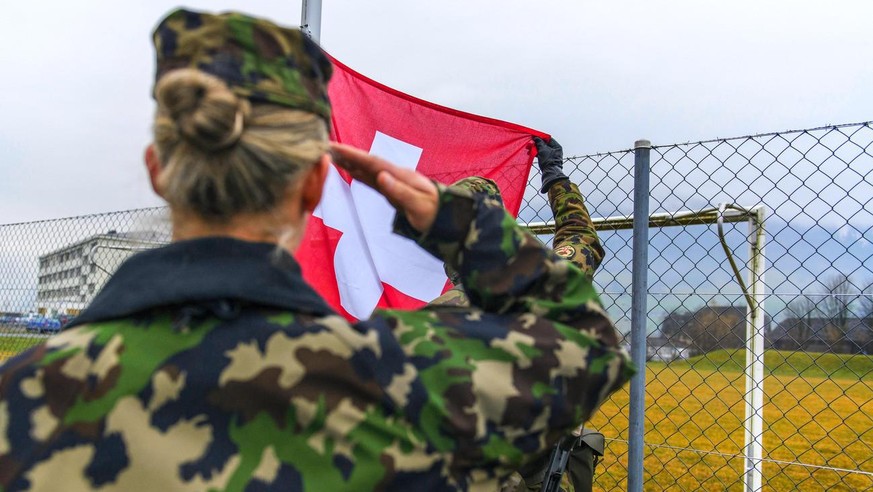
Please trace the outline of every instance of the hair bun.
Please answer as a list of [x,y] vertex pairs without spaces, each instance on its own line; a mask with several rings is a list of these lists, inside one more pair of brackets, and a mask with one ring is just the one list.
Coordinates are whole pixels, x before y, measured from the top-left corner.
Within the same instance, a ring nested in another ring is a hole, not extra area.
[[207,152],[214,152],[230,148],[239,141],[243,133],[246,120],[250,112],[250,105],[247,100],[239,97],[231,91],[223,81],[213,76],[194,69],[180,69],[169,72],[158,81],[155,90],[155,98],[173,121],[181,138]]

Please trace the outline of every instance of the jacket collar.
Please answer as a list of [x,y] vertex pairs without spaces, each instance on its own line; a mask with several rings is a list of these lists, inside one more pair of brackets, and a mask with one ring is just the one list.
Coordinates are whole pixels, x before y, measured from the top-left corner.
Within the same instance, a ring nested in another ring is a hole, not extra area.
[[303,279],[299,265],[291,255],[272,244],[250,242],[224,237],[211,237],[172,243],[167,246],[137,254],[124,262],[86,309],[67,326],[71,326],[125,317],[158,307],[196,304],[225,300],[232,300],[316,315],[334,314],[325,302]]

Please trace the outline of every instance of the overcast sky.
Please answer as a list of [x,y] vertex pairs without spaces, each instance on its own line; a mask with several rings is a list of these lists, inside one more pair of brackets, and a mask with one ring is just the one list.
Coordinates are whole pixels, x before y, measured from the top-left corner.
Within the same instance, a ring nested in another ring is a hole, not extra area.
[[[862,0],[832,2],[793,0],[711,2],[700,0],[525,1],[497,0],[414,2],[407,0],[323,0],[322,45],[335,57],[365,75],[409,94],[458,109],[514,122],[553,134],[570,156],[630,148],[636,139],[649,138],[655,145],[869,120],[873,118],[873,38],[870,34],[873,2]],[[148,186],[141,156],[149,140],[153,62],[150,32],[160,16],[179,4],[163,0],[115,1],[102,0],[29,2],[10,0],[3,2],[3,25],[0,40],[0,224],[161,205]],[[238,9],[289,25],[300,24],[300,1],[189,1],[186,6],[216,11]]]

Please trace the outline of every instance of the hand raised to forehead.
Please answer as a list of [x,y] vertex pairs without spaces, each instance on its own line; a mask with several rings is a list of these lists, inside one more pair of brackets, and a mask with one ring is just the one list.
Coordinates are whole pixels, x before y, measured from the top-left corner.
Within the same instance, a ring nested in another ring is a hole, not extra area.
[[438,191],[436,186],[430,179],[415,171],[397,166],[385,160],[345,144],[331,143],[331,153],[335,164],[344,169],[355,179],[371,187],[384,196],[399,212],[404,213],[410,224],[421,233],[429,230],[436,216],[438,201]]

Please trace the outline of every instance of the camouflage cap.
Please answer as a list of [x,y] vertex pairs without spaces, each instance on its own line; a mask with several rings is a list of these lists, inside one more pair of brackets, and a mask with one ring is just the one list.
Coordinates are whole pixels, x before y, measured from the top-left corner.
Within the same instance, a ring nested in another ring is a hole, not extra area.
[[298,29],[285,28],[268,21],[233,12],[214,14],[178,9],[168,14],[158,25],[153,34],[157,60],[156,81],[171,70],[182,68],[195,68],[224,80],[235,93],[252,101],[272,103],[317,114],[330,123],[330,105],[327,93],[327,83],[332,74],[332,66],[327,56],[316,43]]
[[489,198],[496,200],[503,206],[503,202],[501,192],[495,181],[487,178],[476,176],[470,176],[457,181],[450,186],[458,187],[467,190],[473,193],[477,193],[486,195]]

